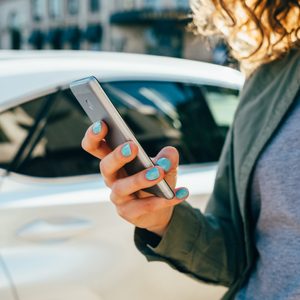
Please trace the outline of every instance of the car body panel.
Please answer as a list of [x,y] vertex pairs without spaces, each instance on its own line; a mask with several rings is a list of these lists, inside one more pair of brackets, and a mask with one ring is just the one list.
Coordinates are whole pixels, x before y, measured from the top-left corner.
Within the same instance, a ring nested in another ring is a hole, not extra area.
[[[211,84],[217,82],[220,86],[224,86],[239,89],[243,83],[244,79],[240,72],[232,69],[201,62],[189,61],[181,59],[131,54],[83,52],[77,53],[67,51],[64,53],[59,53],[43,51],[28,55],[24,52],[18,53],[11,51],[10,56],[0,52],[0,57],[3,56],[2,61],[0,58],[0,87],[1,91],[0,102],[0,111],[7,108],[12,104],[22,103],[30,99],[37,94],[44,95],[59,88],[67,85],[72,81],[87,76],[96,75],[101,82],[127,80],[149,80],[174,81]],[[11,86],[12,81],[17,88],[12,89]]]
[[3,182],[5,176],[6,176],[7,171],[1,168],[0,169],[0,193],[1,191],[2,182]]
[[9,274],[8,274],[6,266],[0,255],[0,299],[9,300],[18,300],[14,289],[12,285],[11,286],[10,278]]
[[[197,283],[163,265],[151,266],[137,251],[132,241],[133,228],[118,217],[113,206],[109,201],[109,190],[105,188],[100,175],[76,176],[81,178],[68,178],[66,182],[57,184],[54,180],[37,180],[14,174],[6,179],[5,190],[1,192],[0,215],[0,226],[6,226],[5,232],[0,240],[0,245],[8,268],[14,275],[14,280],[18,285],[18,291],[20,299],[28,300],[69,299],[84,299],[88,300],[101,299],[113,300],[122,299],[150,299],[162,297],[162,290],[152,288],[158,284],[158,278],[162,279],[164,299],[194,299],[195,294],[204,294],[210,299],[218,299],[225,289],[220,288],[212,289],[208,286]],[[194,165],[192,178],[187,169],[181,171],[179,184],[184,185],[193,180],[197,180],[199,191],[193,190],[193,196],[190,200],[200,208],[204,207],[215,176],[215,166],[205,166],[203,173]],[[177,288],[175,293],[173,286],[175,281],[183,289]],[[73,231],[69,228],[78,225]],[[61,234],[65,227],[65,235]],[[125,282],[123,278],[131,278]],[[201,197],[196,196],[197,191]]]

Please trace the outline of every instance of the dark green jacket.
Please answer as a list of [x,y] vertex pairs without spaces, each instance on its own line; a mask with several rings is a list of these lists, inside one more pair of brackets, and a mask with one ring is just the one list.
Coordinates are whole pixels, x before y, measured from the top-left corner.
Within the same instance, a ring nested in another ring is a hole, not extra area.
[[139,250],[146,256],[149,261],[157,260],[166,262],[174,268],[202,281],[223,285],[230,288],[223,299],[232,299],[248,277],[256,259],[256,250],[253,238],[253,228],[250,221],[248,189],[251,176],[257,158],[278,127],[297,95],[300,85],[300,50],[293,50],[282,59],[262,66],[247,80],[243,89],[233,124],[228,134],[222,153],[213,191],[205,214],[185,203],[179,204],[175,209],[167,231],[156,248],[148,245],[145,230],[137,228],[135,232],[135,243]]

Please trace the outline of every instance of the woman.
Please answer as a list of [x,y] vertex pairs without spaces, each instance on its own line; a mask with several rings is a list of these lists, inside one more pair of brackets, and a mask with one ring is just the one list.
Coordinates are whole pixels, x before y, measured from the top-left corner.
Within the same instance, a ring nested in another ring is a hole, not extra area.
[[[218,33],[224,37],[248,78],[244,87],[232,127],[228,134],[221,158],[213,192],[204,215],[184,201],[188,196],[188,189],[176,188],[176,171],[179,158],[176,149],[169,147],[162,149],[155,159],[158,166],[126,178],[121,168],[136,157],[137,147],[131,142],[121,145],[113,151],[105,144],[104,138],[108,130],[104,122],[98,122],[89,128],[81,144],[85,150],[101,159],[100,168],[106,183],[111,189],[111,198],[120,216],[135,225],[135,242],[139,250],[150,260],[163,260],[180,271],[200,280],[230,287],[223,299],[286,299],[291,300],[300,299],[300,202],[300,96],[298,92],[300,85],[300,52],[299,47],[300,9],[299,0],[250,0],[246,1],[228,0],[195,0],[192,5],[196,27],[201,34],[213,34]],[[157,184],[164,177],[176,192],[176,198],[170,202],[139,191],[144,188]]]

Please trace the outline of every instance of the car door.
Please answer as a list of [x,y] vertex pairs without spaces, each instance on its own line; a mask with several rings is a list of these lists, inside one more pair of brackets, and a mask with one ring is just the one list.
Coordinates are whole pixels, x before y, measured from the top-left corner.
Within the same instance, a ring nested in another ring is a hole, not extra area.
[[[208,299],[219,299],[224,290],[200,284],[180,274],[173,271],[163,264],[148,264],[135,248],[132,241],[133,228],[118,217],[109,201],[109,192],[105,187],[98,171],[98,161],[80,149],[80,141],[89,123],[81,109],[68,90],[49,95],[12,108],[0,115],[0,122],[5,118],[6,128],[15,128],[8,135],[10,140],[14,141],[10,151],[6,150],[8,159],[0,164],[10,172],[2,186],[0,201],[0,227],[6,229],[0,237],[0,245],[6,265],[11,274],[20,299],[24,300],[75,299],[147,299],[159,298],[168,299],[197,299],[199,294]],[[212,188],[215,171],[215,163],[217,159],[228,128],[218,126],[204,95],[203,87],[171,82],[152,82],[117,82],[104,84],[105,89],[148,153],[153,157],[164,145],[175,145],[179,150],[185,167],[181,168],[180,184],[185,183],[192,192],[191,199],[196,201],[198,206],[204,206]],[[199,165],[204,162],[213,164]]]
[[15,290],[10,279],[11,279],[4,262],[0,255],[0,297],[1,299],[10,300],[18,300],[17,295]]
[[6,170],[5,169],[1,169],[0,167],[0,192],[1,190],[1,186],[4,178],[6,174]]
[[[0,299],[13,300],[17,300],[17,296],[15,288],[12,283],[10,274],[4,261],[2,258],[2,250],[0,246]],[[0,202],[1,200],[1,192],[2,184],[7,173],[6,169],[2,166],[0,164]],[[6,143],[7,141],[7,137],[5,136],[1,126],[0,127],[0,145],[3,145],[5,141]],[[6,159],[2,148],[0,146],[1,151],[0,152],[0,160],[2,160]],[[1,232],[3,232],[6,228],[2,228]]]

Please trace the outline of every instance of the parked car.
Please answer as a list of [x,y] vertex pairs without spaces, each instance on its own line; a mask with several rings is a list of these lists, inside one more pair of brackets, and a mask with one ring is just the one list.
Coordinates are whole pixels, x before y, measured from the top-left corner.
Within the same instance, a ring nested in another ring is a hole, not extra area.
[[178,184],[189,188],[191,194],[189,200],[195,206],[203,209],[212,190],[218,159],[238,101],[238,94],[244,80],[242,75],[236,70],[206,63],[170,58],[130,54],[110,53],[75,52],[67,51],[19,52],[1,51],[0,57],[0,296],[4,300],[79,300],[161,299],[168,300],[219,299],[225,289],[199,283],[173,270],[163,263],[147,263],[145,259],[135,248],[133,241],[133,227],[118,217],[109,199],[109,191],[105,186],[98,169],[99,162],[81,149],[80,142],[90,122],[70,92],[68,84],[73,80],[92,75],[98,78],[107,93],[150,156],[154,156],[163,146],[172,145],[178,148],[181,157]]

